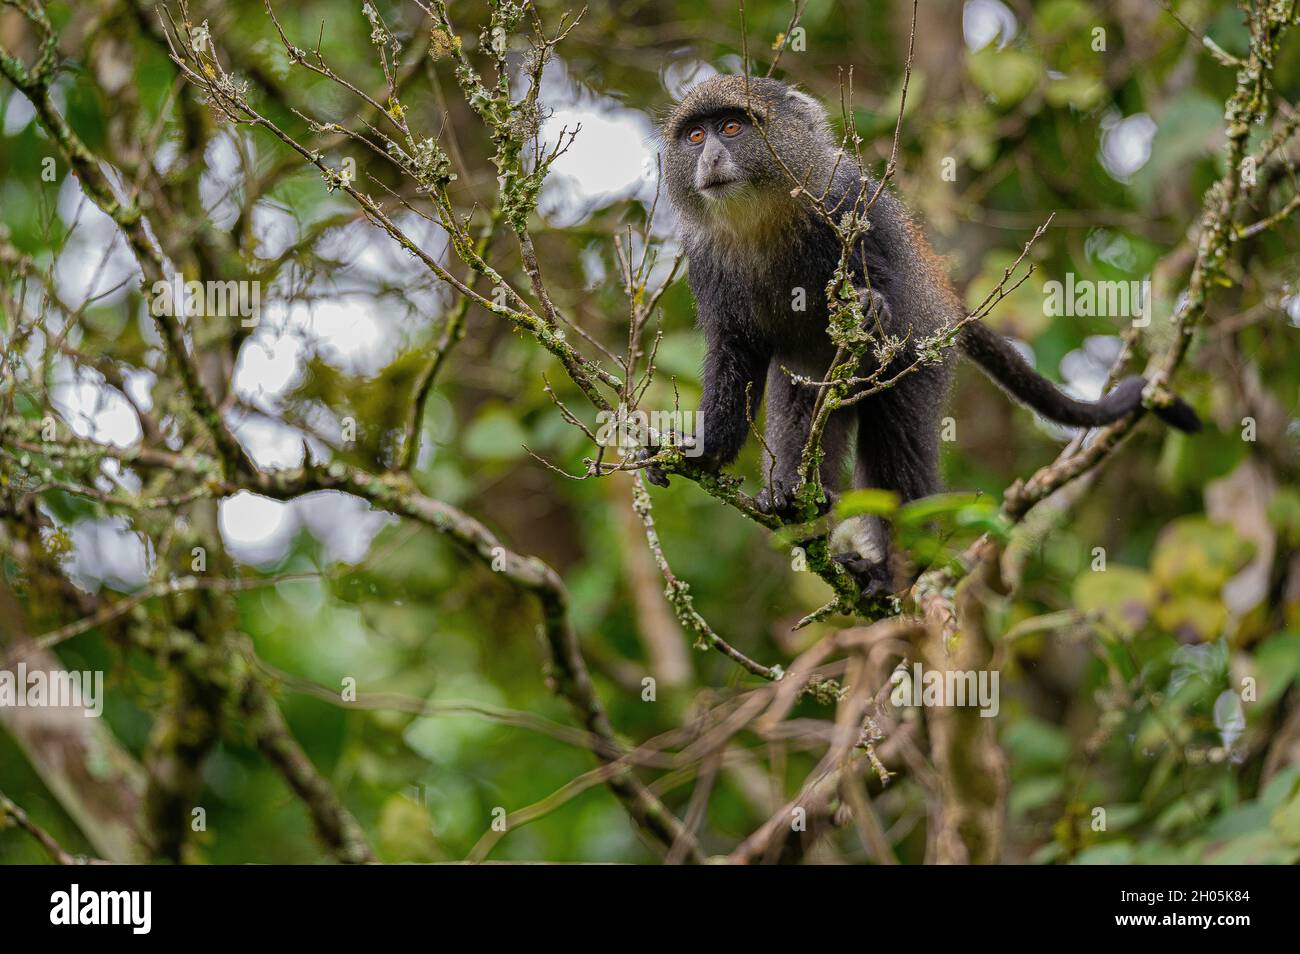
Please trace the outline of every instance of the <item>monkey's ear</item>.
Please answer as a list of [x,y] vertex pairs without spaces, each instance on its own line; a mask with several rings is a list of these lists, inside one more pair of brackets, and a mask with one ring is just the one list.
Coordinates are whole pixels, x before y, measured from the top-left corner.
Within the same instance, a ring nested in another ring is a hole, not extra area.
[[823,106],[816,98],[797,88],[791,87],[786,91],[786,98],[798,104],[806,110],[814,117],[824,119],[826,114]]

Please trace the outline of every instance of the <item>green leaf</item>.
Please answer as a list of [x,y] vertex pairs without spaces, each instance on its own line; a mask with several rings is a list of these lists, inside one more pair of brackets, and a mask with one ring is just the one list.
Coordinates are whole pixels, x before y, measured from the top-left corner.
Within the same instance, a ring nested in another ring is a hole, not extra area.
[[676,376],[689,381],[695,380],[698,376],[703,356],[703,348],[700,336],[692,331],[680,331],[665,334],[660,341],[655,356],[655,366],[659,376],[665,377]]
[[1210,844],[1201,857],[1204,862],[1216,864],[1254,865],[1265,864],[1292,864],[1299,853],[1294,847],[1279,841],[1276,835],[1270,832],[1258,832],[1231,839],[1217,845]]
[[1277,773],[1264,788],[1259,797],[1259,801],[1267,806],[1275,808],[1280,806],[1296,792],[1300,790],[1300,765],[1291,765]]
[[384,802],[378,822],[378,848],[385,861],[392,863],[425,863],[441,860],[441,853],[433,833],[431,819],[426,809],[402,794],[393,794]]
[[972,79],[979,88],[986,92],[996,105],[1004,110],[1013,107],[1022,100],[1034,89],[1043,73],[1042,65],[1034,55],[1024,51],[1013,49],[997,49],[991,46],[983,49],[968,58],[968,68]]
[[1074,860],[1074,864],[1085,865],[1125,865],[1133,863],[1134,848],[1128,841],[1115,841],[1085,849]]
[[476,418],[464,436],[464,451],[474,459],[490,461],[507,461],[516,459],[525,453],[523,446],[528,440],[528,435],[512,413],[503,407],[490,407]]
[[1158,127],[1152,142],[1151,159],[1134,176],[1133,189],[1148,202],[1170,175],[1185,175],[1188,165],[1199,156],[1211,154],[1222,138],[1223,104],[1202,92],[1188,92],[1173,100],[1158,116]]
[[995,507],[990,499],[973,493],[945,493],[933,495],[909,502],[898,510],[897,521],[901,526],[914,526],[925,523],[941,515],[955,513],[974,508],[993,513]]
[[1179,593],[1160,601],[1155,608],[1153,620],[1159,629],[1186,642],[1208,642],[1219,637],[1227,621],[1227,608],[1219,598],[1195,593]]
[[1000,513],[989,508],[979,507],[970,507],[957,512],[956,521],[958,526],[975,530],[982,533],[987,533],[996,539],[1003,541],[1010,539],[1011,531],[1011,525],[1007,518]]
[[1029,779],[1013,787],[1008,800],[1008,811],[1012,818],[1020,818],[1032,810],[1048,805],[1060,798],[1064,785],[1064,779],[1058,775],[1047,775]]
[[1061,729],[1042,720],[1029,717],[1007,728],[1003,736],[1003,741],[1017,769],[1034,770],[1057,770],[1065,764],[1069,754],[1069,741]]
[[1061,37],[1079,28],[1091,25],[1095,20],[1095,11],[1080,0],[1048,0],[1035,10],[1034,26],[1038,30],[1055,37]]
[[1058,107],[1071,106],[1081,110],[1090,110],[1100,102],[1106,91],[1103,83],[1096,77],[1080,75],[1049,79],[1045,91],[1045,99],[1050,105]]
[[847,491],[840,498],[835,508],[835,516],[840,519],[865,515],[892,515],[899,507],[899,495],[892,491],[870,488]]
[[1202,516],[1189,516],[1171,522],[1161,531],[1151,565],[1152,574],[1161,587],[1179,592],[1188,592],[1217,597],[1225,583],[1250,561],[1254,548],[1252,544],[1238,535],[1231,526],[1214,523]]
[[1144,811],[1141,805],[1134,803],[1123,803],[1111,806],[1106,806],[1106,821],[1107,829],[1111,831],[1121,831],[1131,828],[1143,818]]
[[1142,627],[1150,616],[1156,593],[1155,587],[1149,576],[1140,569],[1119,565],[1113,565],[1102,571],[1086,571],[1074,580],[1073,601],[1076,607],[1085,612],[1100,612],[1105,628],[1125,635],[1133,635]]
[[1293,546],[1300,541],[1300,492],[1288,487],[1278,489],[1268,506],[1268,515],[1270,523],[1283,539]]

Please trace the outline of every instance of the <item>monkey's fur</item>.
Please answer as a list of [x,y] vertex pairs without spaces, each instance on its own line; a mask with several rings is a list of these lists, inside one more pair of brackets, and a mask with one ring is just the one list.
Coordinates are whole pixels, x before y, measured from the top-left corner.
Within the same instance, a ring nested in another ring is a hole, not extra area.
[[[793,383],[788,373],[824,381],[837,350],[829,337],[825,291],[840,258],[840,240],[804,196],[792,195],[791,173],[815,196],[828,189],[826,206],[841,213],[851,210],[863,186],[863,174],[850,155],[842,155],[822,105],[805,93],[772,79],[723,76],[693,87],[662,125],[666,179],[689,264],[689,278],[707,348],[703,375],[701,464],[713,470],[727,465],[739,454],[766,388],[764,479],[768,484],[756,499],[763,510],[786,514],[791,506],[818,388]],[[853,486],[893,490],[905,502],[940,490],[938,431],[953,372],[952,348],[941,361],[921,365],[889,388],[831,415],[824,433],[821,481],[830,495],[841,489],[843,463],[854,443]],[[867,319],[878,316],[881,331],[910,341],[886,372],[886,378],[914,361],[911,344],[957,324],[966,313],[930,247],[897,199],[885,190],[869,213],[870,227],[853,252],[853,276]],[[1083,427],[1111,422],[1140,406],[1145,380],[1128,377],[1096,403],[1075,401],[1031,368],[1005,339],[976,320],[962,330],[957,344],[1012,396],[1054,421]],[[872,593],[893,589],[886,528],[881,521],[862,521],[850,534],[850,550],[839,558]],[[1175,427],[1193,431],[1200,425],[1189,406],[1178,402],[1156,412]],[[651,466],[646,475],[665,486],[666,474]],[[804,289],[804,311],[794,309],[795,288]],[[863,377],[872,371],[870,354],[856,372]],[[868,179],[868,199],[878,184]],[[767,141],[752,124],[761,123]]]

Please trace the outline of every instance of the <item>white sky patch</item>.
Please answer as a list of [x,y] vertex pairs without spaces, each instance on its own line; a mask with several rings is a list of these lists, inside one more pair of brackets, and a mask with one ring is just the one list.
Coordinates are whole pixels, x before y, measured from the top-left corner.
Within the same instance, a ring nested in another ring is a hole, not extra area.
[[74,380],[66,371],[51,389],[51,402],[78,436],[100,443],[128,448],[143,436],[138,415],[128,400],[116,390],[105,385],[97,373],[82,371]]
[[1151,116],[1144,112],[1120,119],[1113,113],[1102,120],[1103,133],[1099,156],[1100,162],[1109,174],[1118,181],[1126,182],[1150,160],[1153,142],[1158,126]]
[[377,373],[395,357],[398,342],[396,330],[377,315],[378,303],[369,296],[348,296],[330,301],[320,301],[310,304],[294,302],[290,307],[288,315],[289,327],[300,330],[308,342],[314,343],[317,354],[331,364],[351,373],[369,376]]
[[655,186],[654,124],[646,113],[625,107],[615,99],[595,93],[570,77],[561,59],[550,62],[542,78],[542,104],[554,112],[542,123],[541,138],[545,149],[551,150],[565,128],[570,132],[581,126],[576,139],[552,166],[539,202],[539,211],[559,225],[576,224],[596,210],[625,199],[634,198],[651,201]]
[[[11,90],[6,102],[2,132],[6,136],[14,136],[21,132],[34,120],[36,115],[34,107],[28,98],[15,90]],[[67,115],[67,91],[73,80],[67,74],[56,77],[50,88],[50,94],[57,111],[62,115]],[[39,125],[36,130],[41,138],[47,138],[46,133]]]
[[165,175],[170,172],[180,154],[180,145],[178,140],[172,139],[166,139],[160,143],[154,152],[152,160],[154,168],[161,174]]
[[[345,275],[334,274],[334,280],[338,282],[345,277],[361,281],[368,287],[379,285],[406,287],[434,281],[425,263],[401,247],[387,234],[364,221],[359,220],[344,226],[329,230],[320,240],[316,246],[323,258],[336,259],[344,263]],[[393,223],[406,234],[418,248],[434,260],[445,263],[448,257],[449,240],[445,231],[436,223],[409,212],[392,215]]]
[[[1229,689],[1222,692],[1216,699],[1213,712],[1215,725],[1220,732],[1223,749],[1231,751],[1246,728],[1246,719],[1241,699],[1234,690]],[[1233,753],[1233,762],[1240,762],[1244,756]]]
[[[360,498],[337,491],[317,492],[285,502],[242,491],[218,503],[218,525],[224,547],[238,563],[263,566],[283,560],[297,534],[305,528],[320,542],[328,562],[355,564],[364,561],[378,533],[396,517],[374,508]],[[153,569],[154,557],[139,534],[131,529],[125,517],[114,517],[81,521],[65,527],[73,545],[67,566],[70,579],[79,587],[91,593],[105,585],[126,593],[146,584]]]
[[588,290],[597,288],[604,284],[608,276],[608,271],[602,254],[602,250],[598,244],[592,243],[585,247],[580,254],[580,262],[583,271],[585,286]]
[[313,434],[321,434],[331,441],[340,442],[345,440],[343,432],[343,418],[333,410],[319,400],[313,400],[298,407],[302,423],[309,433],[308,440],[316,460],[326,460],[330,455],[329,449],[319,444]]
[[218,524],[225,547],[235,559],[243,563],[258,565],[277,562],[285,556],[299,527],[297,516],[290,504],[245,491],[241,491],[220,501]]
[[268,201],[261,201],[256,204],[252,213],[252,232],[256,239],[254,254],[261,258],[273,259],[284,253],[299,238],[299,229],[297,221],[287,211]]
[[35,117],[35,109],[27,97],[15,91],[11,91],[7,99],[3,124],[3,134],[8,137],[14,136],[23,131]]
[[382,305],[369,295],[347,294],[331,299],[289,302],[275,301],[263,306],[262,317],[253,335],[242,345],[234,376],[234,386],[241,397],[261,407],[271,407],[300,381],[304,362],[313,354],[335,367],[355,375],[372,376],[393,360],[401,343],[400,329],[379,314]]
[[1119,356],[1123,346],[1122,338],[1118,335],[1090,335],[1084,339],[1083,348],[1091,359],[1109,370]]
[[686,55],[682,55],[667,61],[660,70],[660,82],[667,93],[675,102],[680,101],[691,88],[717,75],[718,71],[709,63]]
[[1103,228],[1090,231],[1085,240],[1085,252],[1091,260],[1102,262],[1126,272],[1133,272],[1137,266],[1137,256],[1132,243],[1127,236],[1122,233]]
[[301,380],[304,344],[300,335],[268,331],[265,318],[256,332],[245,341],[240,350],[233,376],[233,385],[238,395],[246,401],[260,407],[272,407]]
[[304,463],[304,446],[302,434],[294,428],[269,418],[258,415],[247,415],[240,418],[233,414],[230,422],[231,430],[259,468],[267,470],[298,468]]
[[[200,179],[200,199],[211,218],[214,226],[219,229],[231,228],[238,216],[239,212],[238,192],[243,182],[243,171],[239,151],[232,136],[237,134],[224,129],[212,139],[205,153],[204,170]],[[254,145],[246,136],[241,145],[251,158],[255,158]]]
[[1290,322],[1295,327],[1300,327],[1300,294],[1296,294],[1287,297],[1282,300],[1282,307],[1286,312]]
[[66,528],[73,545],[67,569],[70,579],[82,589],[93,592],[104,584],[121,591],[134,590],[147,581],[153,559],[140,535],[130,529],[124,517],[114,516],[102,519],[81,521]]
[[1018,22],[1014,13],[1005,5],[997,0],[967,0],[963,9],[963,32],[966,45],[971,52],[977,52],[995,41],[1000,49],[1006,46],[1014,37],[1018,29]]
[[124,382],[128,396],[135,405],[146,412],[151,411],[153,406],[152,389],[156,381],[155,373],[146,369],[123,368],[123,374]]
[[391,514],[375,510],[364,500],[342,492],[324,491],[310,494],[285,502],[242,491],[220,502],[219,525],[224,544],[235,559],[246,564],[263,565],[277,562],[285,556],[296,534],[305,528],[322,544],[327,561],[355,564],[364,560],[375,537],[385,525],[396,520]]
[[[372,229],[366,222],[356,222],[332,231],[318,245],[324,257],[331,258],[336,257],[344,261],[349,272],[376,281],[392,277],[392,269],[399,264],[394,261],[391,247],[394,243],[385,235],[382,242],[377,241]],[[403,252],[403,256],[409,261],[410,256]]]
[[[390,363],[406,343],[409,333],[442,307],[426,266],[364,221],[328,231],[317,246],[323,256],[348,263],[332,275],[325,294],[310,301],[271,300],[264,305],[258,327],[241,348],[233,376],[234,391],[246,402],[271,414],[278,410],[285,396],[301,383],[306,363],[314,356],[344,372],[361,377],[372,377]],[[296,466],[302,461],[302,435],[289,427],[275,433],[268,424],[248,419],[237,423],[238,436],[253,458],[264,466]],[[449,240],[443,229],[409,213],[395,221],[427,255],[440,261],[446,258]],[[291,223],[274,210],[268,210],[268,219],[278,229]],[[328,451],[308,436],[314,457],[324,459]],[[398,289],[405,302],[392,293],[377,297],[376,289]]]
[[125,488],[128,492],[139,494],[144,485],[138,472],[126,469],[120,461],[112,458],[105,458],[101,464],[102,475],[96,479],[96,484],[110,493],[116,487]]
[[296,498],[292,503],[301,521],[324,547],[329,561],[356,564],[365,558],[375,537],[387,523],[396,522],[396,517],[383,511],[373,509],[367,501],[352,495],[335,491],[323,491]]
[[1094,401],[1102,396],[1109,369],[1117,356],[1122,345],[1118,336],[1095,335],[1086,338],[1082,347],[1068,352],[1060,361],[1060,371],[1068,393],[1081,400]]
[[137,263],[123,240],[115,222],[85,196],[76,177],[65,175],[59,188],[57,207],[60,218],[68,226],[77,225],[58,259],[53,274],[60,299],[71,308],[77,308],[93,295],[104,295],[96,300],[96,307],[114,304],[125,298],[133,287],[137,287],[140,274]]

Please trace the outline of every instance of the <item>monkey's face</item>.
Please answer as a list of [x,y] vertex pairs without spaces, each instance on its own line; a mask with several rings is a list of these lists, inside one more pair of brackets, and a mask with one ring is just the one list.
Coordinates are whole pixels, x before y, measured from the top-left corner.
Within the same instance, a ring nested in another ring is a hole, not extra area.
[[667,144],[668,179],[670,194],[678,209],[688,214],[703,215],[734,212],[737,204],[750,205],[770,190],[775,192],[774,162],[760,132],[754,127],[751,118],[740,110],[723,110],[691,118],[682,124],[674,140]]
[[719,201],[743,189],[747,177],[731,150],[747,132],[752,132],[744,118],[734,114],[725,114],[721,116],[703,118],[683,131],[681,146],[688,156],[694,156],[693,184],[696,191],[708,201]]
[[716,76],[692,88],[663,124],[664,168],[669,195],[681,221],[683,236],[703,240],[720,239],[732,246],[738,241],[751,251],[773,248],[772,237],[788,227],[792,217],[807,214],[797,197],[800,187],[812,190],[825,189],[838,166],[837,148],[823,109],[813,97],[782,82],[763,77]]

